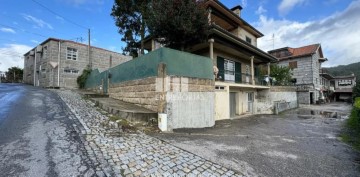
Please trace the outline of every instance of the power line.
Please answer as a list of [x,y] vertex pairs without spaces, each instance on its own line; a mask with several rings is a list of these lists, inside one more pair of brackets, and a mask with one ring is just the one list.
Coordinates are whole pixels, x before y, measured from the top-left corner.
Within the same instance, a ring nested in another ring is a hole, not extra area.
[[42,7],[47,10],[51,13],[58,16],[71,23],[81,28],[88,29],[88,28],[81,25],[67,18],[66,18],[58,13],[57,13],[44,5],[35,0],[32,0],[32,1]]
[[13,54],[7,53],[2,53],[0,52],[1,55],[6,55],[15,57],[19,57],[22,58],[23,56]]
[[48,38],[48,37],[41,34],[36,33],[32,32],[22,29],[14,27],[8,25],[0,24],[0,26],[4,26],[4,27],[16,29],[21,31],[29,33],[43,37]]

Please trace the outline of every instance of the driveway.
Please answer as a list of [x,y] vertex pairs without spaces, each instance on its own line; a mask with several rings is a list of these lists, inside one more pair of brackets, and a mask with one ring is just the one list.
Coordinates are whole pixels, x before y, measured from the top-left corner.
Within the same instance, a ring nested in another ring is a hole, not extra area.
[[230,120],[217,121],[214,128],[178,130],[170,134],[156,134],[151,135],[195,154],[240,172],[248,176],[360,176],[359,166],[359,153],[344,143],[340,141],[338,137],[341,132],[344,122],[352,106],[345,103],[333,103],[331,104],[310,106],[288,111],[279,115],[256,115],[238,119]]

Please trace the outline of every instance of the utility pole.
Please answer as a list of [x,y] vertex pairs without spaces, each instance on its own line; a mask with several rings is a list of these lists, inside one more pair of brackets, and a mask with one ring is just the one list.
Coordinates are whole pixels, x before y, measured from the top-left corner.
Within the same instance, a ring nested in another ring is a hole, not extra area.
[[88,29],[88,54],[89,66],[91,70],[92,68],[92,63],[90,55],[90,48],[91,48],[90,44],[91,46],[90,41],[90,29]]
[[273,46],[273,51],[274,49],[274,40],[275,42],[274,32],[272,36]]
[[13,83],[15,83],[15,72],[17,71],[14,70],[13,74],[14,80],[13,78]]

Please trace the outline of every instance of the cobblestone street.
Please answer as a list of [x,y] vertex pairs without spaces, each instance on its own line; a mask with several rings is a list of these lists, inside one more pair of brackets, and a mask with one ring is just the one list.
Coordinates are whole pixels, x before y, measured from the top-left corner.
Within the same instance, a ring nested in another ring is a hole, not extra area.
[[83,142],[86,150],[90,158],[97,168],[97,176],[147,176],[152,175],[171,176],[175,175],[184,176],[186,175],[191,176],[241,176],[243,175],[214,163],[203,158],[178,148],[174,146],[142,133],[132,134],[126,133],[122,133],[121,128],[114,125],[110,126],[108,117],[98,111],[95,106],[91,101],[84,99],[78,94],[71,91],[55,90],[58,94],[69,107],[75,115],[82,125],[81,132],[84,138]]

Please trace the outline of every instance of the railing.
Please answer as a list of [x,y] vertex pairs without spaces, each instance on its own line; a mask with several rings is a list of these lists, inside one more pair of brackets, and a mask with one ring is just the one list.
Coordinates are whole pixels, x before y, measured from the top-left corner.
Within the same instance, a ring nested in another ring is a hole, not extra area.
[[[244,84],[252,85],[252,81],[253,79],[252,75],[244,73],[237,73],[234,75],[229,75],[220,73],[222,71],[220,71],[217,78],[216,81],[220,81],[233,83]],[[256,76],[254,77],[255,83],[255,85],[259,85],[266,86],[267,84],[266,80],[265,82],[265,77],[261,76]],[[225,77],[223,78],[218,76],[221,75]]]

